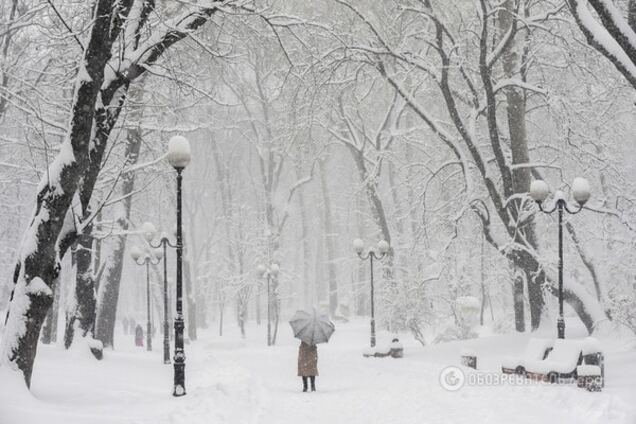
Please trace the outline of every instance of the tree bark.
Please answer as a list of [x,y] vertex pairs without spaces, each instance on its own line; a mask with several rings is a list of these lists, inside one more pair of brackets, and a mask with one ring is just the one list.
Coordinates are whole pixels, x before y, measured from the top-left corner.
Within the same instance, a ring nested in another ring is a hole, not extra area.
[[[96,309],[95,278],[92,268],[93,248],[94,242],[92,234],[92,224],[88,224],[82,234],[79,235],[75,250],[76,260],[75,309],[69,319],[67,333],[65,340],[65,346],[68,350],[73,341],[76,328],[81,331],[81,337],[87,337],[92,338],[95,323]],[[91,351],[97,359],[102,359],[102,349],[94,345],[91,345]]]
[[41,342],[45,344],[57,343],[57,330],[59,313],[60,289],[54,291],[54,298],[52,306],[47,314],[46,319],[42,331]]
[[335,264],[335,251],[334,238],[335,236],[332,219],[330,194],[326,176],[326,165],[324,161],[320,159],[319,163],[321,184],[323,201],[323,216],[325,240],[328,283],[328,292],[329,310],[330,316],[335,317],[338,309],[338,289],[337,276]]

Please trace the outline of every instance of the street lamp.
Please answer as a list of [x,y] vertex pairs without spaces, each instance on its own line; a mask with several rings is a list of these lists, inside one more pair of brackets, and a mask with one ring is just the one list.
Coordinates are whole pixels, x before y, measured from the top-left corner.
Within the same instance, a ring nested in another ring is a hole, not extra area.
[[169,332],[168,309],[168,292],[167,269],[167,246],[174,248],[178,246],[171,243],[166,233],[162,233],[158,244],[153,244],[153,240],[156,233],[157,232],[155,227],[152,223],[146,222],[142,225],[142,229],[144,237],[150,246],[156,249],[161,248],[163,260],[163,290],[164,312],[163,335],[163,348],[164,364],[170,364]]
[[168,143],[167,159],[170,164],[177,172],[177,223],[176,246],[176,315],[174,324],[175,334],[174,375],[174,387],[173,396],[182,396],[186,394],[185,385],[184,321],[183,316],[183,304],[182,300],[183,292],[183,281],[182,277],[183,253],[182,220],[182,173],[184,169],[189,163],[191,159],[191,154],[189,142],[184,136],[173,136]]
[[379,241],[377,245],[377,251],[372,248],[369,249],[366,254],[364,252],[365,248],[363,240],[359,239],[355,239],[353,242],[353,247],[358,256],[363,260],[369,259],[370,263],[370,306],[371,310],[370,333],[370,346],[375,348],[376,342],[375,320],[374,313],[374,280],[373,269],[374,271],[373,263],[374,259],[381,260],[386,256],[390,248],[389,244],[384,240]]
[[559,255],[558,270],[558,290],[559,312],[557,323],[558,338],[564,339],[565,335],[565,326],[563,308],[563,212],[564,210],[570,214],[576,214],[580,212],[590,196],[590,189],[588,181],[583,178],[575,178],[572,185],[572,196],[578,205],[578,209],[570,209],[564,193],[559,190],[554,193],[554,206],[549,210],[543,209],[543,203],[547,198],[550,191],[548,186],[543,180],[536,180],[531,183],[530,190],[530,196],[536,202],[543,213],[550,214],[556,210],[558,213],[558,251]]
[[278,264],[272,263],[267,267],[263,265],[258,265],[257,270],[258,274],[266,279],[267,283],[267,345],[270,346],[272,345],[271,331],[271,295],[270,286],[271,276],[275,277],[280,273],[280,268]]
[[146,265],[146,277],[147,311],[147,350],[152,352],[151,323],[150,294],[150,289],[149,268],[151,264],[154,265],[158,264],[162,257],[162,251],[155,251],[153,255],[143,252],[138,246],[134,246],[131,250],[131,256],[137,265]]

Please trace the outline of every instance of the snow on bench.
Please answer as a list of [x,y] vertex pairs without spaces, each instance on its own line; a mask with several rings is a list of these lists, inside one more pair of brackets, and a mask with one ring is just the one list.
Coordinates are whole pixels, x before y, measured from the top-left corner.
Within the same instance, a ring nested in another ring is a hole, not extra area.
[[601,367],[596,365],[587,365],[583,364],[585,365],[579,365],[577,368],[577,374],[579,377],[596,376],[600,376],[601,374]]
[[531,338],[528,343],[522,357],[505,357],[502,361],[502,372],[510,374],[515,373],[521,374],[525,373],[526,364],[532,361],[536,361],[545,359],[553,344],[553,339],[535,338]]
[[577,367],[577,386],[580,388],[584,388],[591,392],[597,392],[601,391],[604,385],[603,378],[603,371],[601,366],[597,365],[590,365],[584,364]]
[[581,362],[582,358],[583,344],[583,340],[573,340],[557,339],[554,344],[553,348],[550,352],[545,360],[536,360],[528,361],[526,365],[526,370],[529,376],[544,379],[552,374],[558,374],[558,377],[572,377],[576,372],[577,367]]

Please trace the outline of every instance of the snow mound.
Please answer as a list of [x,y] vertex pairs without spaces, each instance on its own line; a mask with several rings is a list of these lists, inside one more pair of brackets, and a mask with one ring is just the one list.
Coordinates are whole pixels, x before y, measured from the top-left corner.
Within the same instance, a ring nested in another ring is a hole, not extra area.
[[599,366],[593,365],[581,365],[577,367],[577,375],[580,376],[600,376],[601,374],[601,369]]

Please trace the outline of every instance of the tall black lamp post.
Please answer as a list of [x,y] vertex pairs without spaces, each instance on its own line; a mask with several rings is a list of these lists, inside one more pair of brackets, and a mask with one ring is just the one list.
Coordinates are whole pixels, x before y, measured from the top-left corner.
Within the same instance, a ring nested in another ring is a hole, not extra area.
[[150,246],[156,249],[161,248],[163,259],[163,293],[164,311],[163,334],[163,350],[164,364],[170,364],[169,330],[169,323],[168,318],[169,314],[168,297],[167,263],[167,247],[177,248],[177,244],[172,244],[167,235],[163,232],[157,245],[152,242],[157,231],[154,225],[150,221],[143,224],[142,229],[144,237]]
[[168,147],[167,160],[177,173],[177,223],[176,246],[176,315],[174,324],[175,332],[174,377],[174,387],[173,396],[182,396],[186,395],[185,384],[184,322],[182,298],[183,294],[183,281],[182,277],[183,253],[182,218],[182,173],[184,169],[189,163],[191,159],[191,154],[189,142],[184,136],[174,136],[169,140]]
[[375,348],[376,342],[375,320],[374,313],[374,270],[373,263],[374,259],[379,260],[383,259],[388,253],[390,246],[386,241],[382,240],[377,243],[377,251],[370,247],[365,255],[364,251],[365,249],[364,242],[360,239],[355,239],[353,242],[353,246],[355,251],[362,260],[370,260],[370,308],[371,312],[370,331],[370,346]]
[[572,185],[572,196],[578,205],[578,209],[570,209],[565,194],[561,191],[554,192],[554,205],[551,209],[547,210],[543,208],[543,203],[549,195],[550,190],[547,184],[541,180],[536,180],[532,182],[530,189],[530,195],[537,204],[543,213],[550,214],[556,211],[558,212],[558,252],[559,256],[558,269],[558,290],[559,312],[557,323],[557,328],[558,338],[564,339],[565,335],[565,327],[563,307],[563,212],[565,211],[570,214],[576,214],[580,212],[590,196],[590,190],[588,181],[583,178],[575,178]]
[[258,274],[265,278],[267,282],[266,288],[267,286],[267,345],[270,346],[272,345],[271,322],[271,278],[275,277],[279,274],[280,270],[279,265],[274,262],[267,267],[263,265],[259,265],[257,268]]
[[155,251],[153,255],[146,253],[144,254],[142,250],[139,247],[135,246],[131,249],[131,256],[137,265],[145,265],[146,269],[146,275],[147,315],[147,350],[152,351],[152,340],[151,333],[152,329],[151,324],[150,291],[149,266],[158,264],[162,256],[161,251]]

